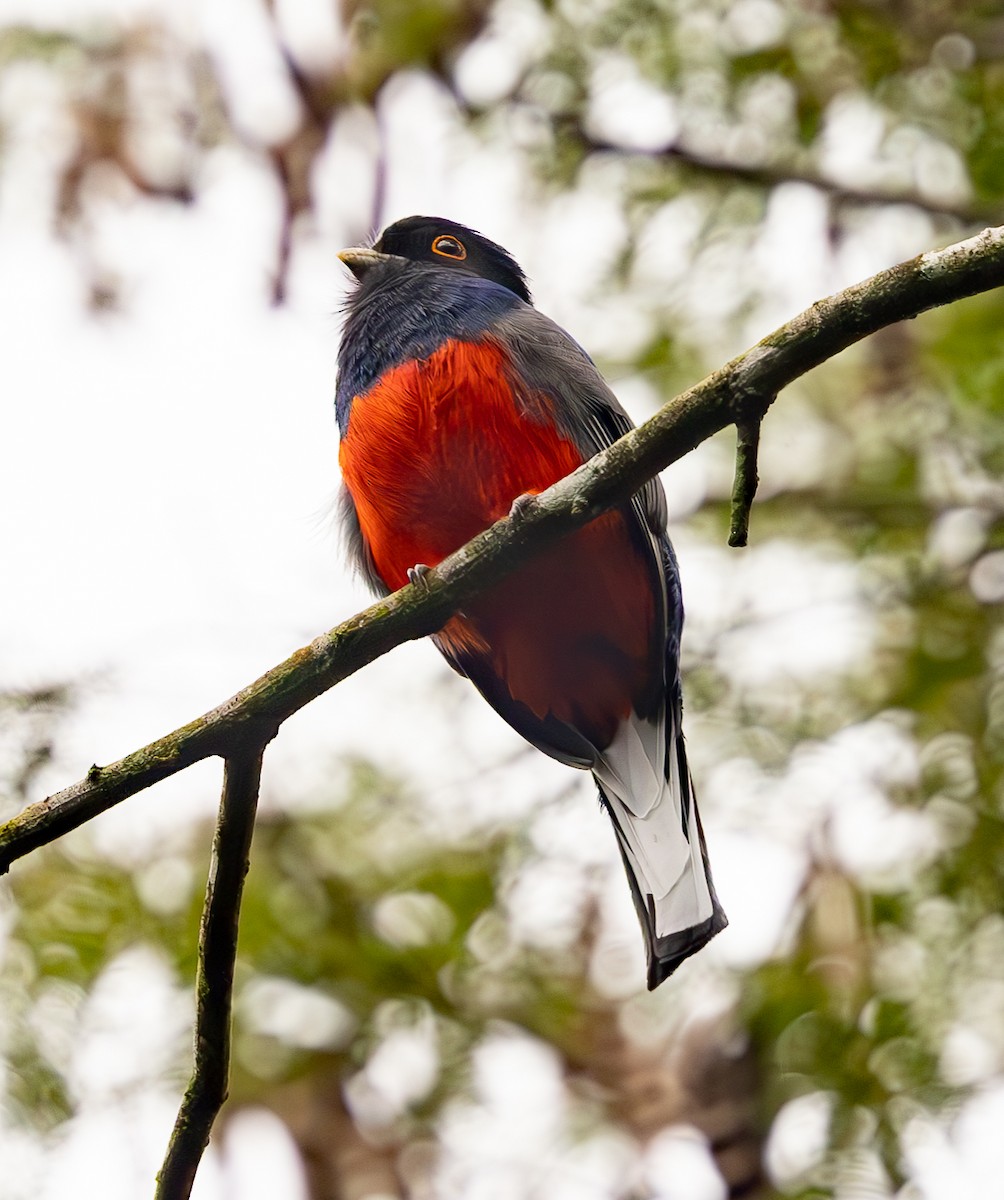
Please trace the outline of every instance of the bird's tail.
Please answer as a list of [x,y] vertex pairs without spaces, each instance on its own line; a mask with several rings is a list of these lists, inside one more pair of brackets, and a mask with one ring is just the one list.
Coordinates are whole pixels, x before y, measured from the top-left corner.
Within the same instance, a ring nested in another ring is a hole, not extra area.
[[645,939],[648,962],[648,989],[653,990],[688,957],[700,949],[728,923],[714,890],[704,837],[685,754],[683,737],[671,712],[657,723],[633,717],[625,721],[593,770],[601,799],[611,818]]

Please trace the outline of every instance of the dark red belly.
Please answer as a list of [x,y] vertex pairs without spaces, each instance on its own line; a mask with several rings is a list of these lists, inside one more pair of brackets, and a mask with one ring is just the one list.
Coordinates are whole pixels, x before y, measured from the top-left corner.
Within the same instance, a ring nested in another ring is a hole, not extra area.
[[[381,577],[392,590],[407,583],[407,570],[419,562],[432,566],[509,511],[515,496],[542,491],[582,463],[582,455],[547,419],[547,397],[525,397],[522,410],[514,398],[502,349],[494,344],[448,342],[425,361],[407,363],[386,373],[372,390],[354,400],[348,431],[339,451],[343,477],[355,503],[362,533]],[[447,652],[484,656],[512,694],[540,718],[549,713],[576,728],[601,748],[608,744],[619,722],[648,690],[661,656],[654,636],[655,601],[649,563],[630,535],[624,514],[616,512],[603,516],[522,567],[471,604],[464,616],[451,619],[439,638]]]

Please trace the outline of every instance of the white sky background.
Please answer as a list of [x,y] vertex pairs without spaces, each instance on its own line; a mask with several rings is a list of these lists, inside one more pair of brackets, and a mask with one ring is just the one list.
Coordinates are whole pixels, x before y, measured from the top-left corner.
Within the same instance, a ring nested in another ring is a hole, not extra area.
[[[123,280],[124,310],[97,318],[87,312],[78,248],[54,242],[49,232],[53,149],[63,136],[58,95],[43,70],[16,66],[0,82],[0,109],[16,116],[0,168],[0,413],[0,534],[6,578],[0,597],[0,685],[19,688],[78,678],[87,684],[45,786],[59,788],[201,713],[368,601],[345,567],[330,517],[337,481],[333,396],[339,308],[348,280],[334,256],[370,208],[365,119],[345,121],[317,179],[321,225],[298,244],[285,308],[268,307],[268,283],[279,208],[274,184],[252,156],[232,147],[212,153],[191,209],[139,201],[94,208],[95,253]],[[586,298],[624,241],[623,221],[608,195],[587,189],[544,206],[529,196],[518,154],[508,149],[479,150],[452,127],[448,102],[418,76],[398,83],[384,106],[391,168],[385,220],[434,211],[475,226],[510,248],[530,273],[539,304],[600,357],[630,350],[634,314]],[[427,699],[431,687],[461,688],[428,645],[411,645],[374,664],[290,720],[269,752],[265,777],[307,795],[327,761],[358,751],[410,772],[455,819],[481,822],[525,812],[568,779],[565,770],[541,756],[498,769],[520,743],[473,693],[444,714]],[[0,1126],[0,1159],[13,1165],[0,1196],[128,1198],[145,1193],[165,1144],[177,1100],[129,1073],[157,1056],[141,1037],[151,1005],[167,1004],[167,985],[146,962],[113,979],[78,1047],[82,1114],[52,1155]],[[761,780],[747,763],[709,764],[702,785],[720,893],[734,925],[704,953],[710,963],[748,966],[772,952],[797,883],[804,836],[840,784],[862,796],[861,820],[874,822],[887,755],[847,754],[843,744],[797,764],[782,782]],[[737,644],[724,648],[748,680],[838,666],[869,642],[851,575],[838,564],[796,562],[785,546],[765,545],[738,557],[693,543],[682,526],[678,538],[694,638],[715,627],[726,593],[737,610],[759,602],[771,652]],[[275,137],[296,115],[252,9],[227,0],[181,5],[102,0],[0,0],[0,21],[80,19],[92,11],[125,20],[153,11],[219,55],[234,109],[251,134]],[[924,247],[930,229],[913,216],[850,238],[839,263],[807,254],[825,218],[817,197],[797,186],[776,193],[758,254],[776,302],[752,336],[826,292]],[[127,802],[95,824],[93,836],[108,850],[142,860],[186,820],[214,811],[220,767],[206,764]],[[206,1163],[196,1192],[202,1200],[291,1195],[289,1151],[276,1129],[251,1116]],[[476,1177],[479,1139],[516,1146],[526,1112],[505,1056],[487,1049],[482,1106],[454,1116],[446,1131],[453,1171],[470,1196],[493,1194]],[[581,1172],[613,1189],[625,1148],[611,1141],[573,1148],[555,1110],[545,1192],[581,1196]],[[693,1181],[686,1200],[716,1197],[717,1180],[693,1143],[677,1139],[654,1148],[649,1168],[660,1177]],[[292,44],[335,55],[340,45],[320,3],[289,0],[279,8]],[[571,860],[614,863],[613,844],[582,777]],[[664,287],[684,256],[665,251],[695,223],[682,208],[655,230],[640,284]],[[711,449],[671,470],[667,483],[677,517],[697,506],[721,462]],[[617,873],[612,878],[611,953],[619,964],[632,946],[632,983],[642,983],[639,942],[626,891]],[[473,87],[502,89],[514,58],[504,39],[492,36],[458,72]],[[563,887],[559,872],[524,881],[522,896],[547,936],[547,910]],[[804,798],[809,780],[821,799],[791,827],[764,814],[781,789]],[[956,1148],[940,1131],[918,1130],[916,1156],[939,1179]],[[719,315],[729,302],[730,281],[704,270],[693,311]],[[806,469],[812,447],[791,455],[793,430],[775,442],[776,471]],[[614,72],[606,118],[617,128],[617,104],[644,99]],[[526,1072],[547,1092],[553,1067],[522,1048]],[[533,40],[529,15],[512,3],[511,45]],[[851,113],[835,162],[846,165],[864,115]],[[900,747],[895,729],[855,733],[863,747]],[[661,100],[650,109],[652,137],[677,119]],[[644,416],[645,384],[627,380],[623,400]],[[910,828],[900,840],[901,854],[923,853],[925,830]],[[124,1058],[125,1079],[101,1080],[97,1062]],[[564,827],[557,817],[538,836],[562,844]],[[786,576],[783,603],[762,585]],[[844,816],[846,844],[855,842],[855,812]],[[117,1013],[114,1038],[100,1023]]]

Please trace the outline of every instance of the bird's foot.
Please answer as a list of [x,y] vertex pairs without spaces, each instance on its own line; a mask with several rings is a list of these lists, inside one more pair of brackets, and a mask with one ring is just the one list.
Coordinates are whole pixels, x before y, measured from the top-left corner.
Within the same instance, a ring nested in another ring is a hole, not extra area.
[[515,524],[522,524],[537,505],[537,495],[530,493],[524,493],[517,496],[512,503],[509,515],[509,519]]
[[431,568],[424,564],[419,563],[408,569],[407,573],[409,582],[417,588],[424,590],[428,590],[428,578],[431,572]]

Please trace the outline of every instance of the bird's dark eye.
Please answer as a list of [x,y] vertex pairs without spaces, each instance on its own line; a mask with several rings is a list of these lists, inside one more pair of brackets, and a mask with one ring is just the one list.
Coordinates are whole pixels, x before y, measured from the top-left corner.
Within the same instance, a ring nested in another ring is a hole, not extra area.
[[439,255],[457,260],[462,260],[466,258],[467,252],[463,244],[455,237],[448,235],[440,235],[433,240],[431,248],[433,252]]

